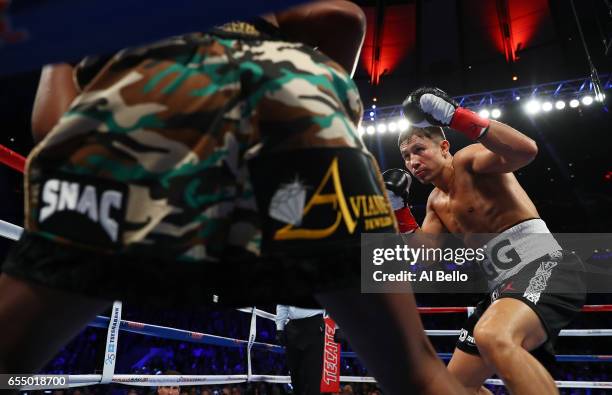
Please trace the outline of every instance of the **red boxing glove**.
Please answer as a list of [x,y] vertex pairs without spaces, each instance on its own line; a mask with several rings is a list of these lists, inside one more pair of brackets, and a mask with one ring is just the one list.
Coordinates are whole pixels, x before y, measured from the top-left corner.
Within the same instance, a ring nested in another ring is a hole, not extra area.
[[411,233],[415,231],[419,227],[409,207],[407,206],[400,209],[394,211],[394,213],[398,222],[399,228],[400,233]]
[[484,136],[490,124],[489,119],[483,118],[477,114],[470,110],[462,107],[457,107],[454,112],[450,125],[451,128],[462,133],[471,139],[474,140],[478,139]]

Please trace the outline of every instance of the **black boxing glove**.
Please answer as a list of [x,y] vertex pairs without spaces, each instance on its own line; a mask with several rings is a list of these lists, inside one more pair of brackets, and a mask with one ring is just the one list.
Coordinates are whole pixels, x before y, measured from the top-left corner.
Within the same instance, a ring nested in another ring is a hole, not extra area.
[[457,102],[446,93],[440,89],[436,88],[427,88],[423,87],[416,90],[409,94],[403,103],[404,112],[409,121],[415,126],[422,128],[433,126],[445,127],[449,127],[462,133],[472,140],[476,140],[483,137],[486,133],[489,127],[490,121],[465,108],[459,106]]
[[399,229],[401,233],[409,233],[415,231],[418,227],[418,225],[408,206],[408,198],[410,186],[411,186],[412,178],[408,172],[402,169],[390,169],[382,173],[385,186],[388,192],[390,202],[399,225]]
[[411,185],[412,179],[411,175],[407,171],[397,168],[385,170],[382,175],[386,189],[390,192],[389,196],[393,209],[396,210],[407,206],[409,191]]

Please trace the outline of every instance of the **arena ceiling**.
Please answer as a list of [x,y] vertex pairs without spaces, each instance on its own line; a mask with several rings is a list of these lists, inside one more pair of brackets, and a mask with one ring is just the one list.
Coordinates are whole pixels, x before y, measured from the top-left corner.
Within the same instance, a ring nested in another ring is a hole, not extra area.
[[[398,103],[408,90],[418,85],[429,84],[440,86],[456,95],[535,84],[588,76],[590,69],[572,8],[571,0],[354,0],[366,13],[368,25],[366,37],[356,78],[365,101],[375,97],[390,105]],[[606,46],[612,37],[612,17],[609,0],[574,0],[576,10],[593,63],[600,73],[610,71],[612,50],[606,56]]]

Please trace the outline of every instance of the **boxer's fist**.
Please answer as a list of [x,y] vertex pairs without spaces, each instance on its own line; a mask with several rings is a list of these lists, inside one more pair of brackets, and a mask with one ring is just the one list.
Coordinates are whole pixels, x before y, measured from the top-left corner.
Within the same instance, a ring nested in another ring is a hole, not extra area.
[[446,93],[440,89],[436,88],[420,88],[410,93],[403,103],[404,112],[409,121],[416,127],[423,128],[432,126],[445,127],[449,127],[464,134],[473,140],[475,140],[483,136],[488,128],[490,123],[488,119],[482,118],[475,113],[467,109],[460,107],[457,102]]
[[415,126],[421,128],[436,126],[445,127],[450,126],[451,121],[458,105],[454,100],[443,91],[437,88],[427,88],[423,87],[416,90],[409,94],[403,103],[404,112],[409,121]]
[[408,203],[409,190],[411,185],[412,179],[410,175],[407,171],[396,168],[387,170],[382,174],[385,186],[389,193],[389,197],[393,210],[397,210],[405,207]]
[[402,169],[388,169],[383,174],[383,178],[388,194],[391,205],[398,223],[400,233],[409,233],[414,231],[419,227],[412,214],[408,205],[408,197],[411,184],[412,178],[408,172]]

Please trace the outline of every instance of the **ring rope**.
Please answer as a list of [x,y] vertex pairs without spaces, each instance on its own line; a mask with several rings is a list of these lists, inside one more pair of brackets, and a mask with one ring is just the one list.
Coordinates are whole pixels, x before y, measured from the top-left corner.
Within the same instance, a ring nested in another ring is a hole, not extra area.
[[22,173],[24,172],[26,159],[21,155],[0,144],[0,162]]
[[[181,341],[237,348],[246,347],[249,341],[196,332],[155,325],[124,320],[120,320],[119,329],[126,332],[135,333],[147,336],[155,336],[160,338]],[[110,321],[109,317],[97,316],[88,326],[107,329]],[[253,347],[263,348],[275,352],[282,352],[282,347],[277,345],[258,342],[253,342]]]
[[[147,336],[154,336],[159,338],[230,347],[248,347],[248,341],[223,337],[196,332],[130,321],[121,320],[119,326],[119,330],[135,333]],[[558,355],[558,362],[612,362],[612,356],[608,355]],[[585,330],[562,330],[560,336],[581,336],[585,337],[598,336],[612,336],[612,329],[589,329]],[[426,334],[430,336],[457,336],[461,332],[458,330],[425,330]],[[110,321],[108,317],[97,316],[95,320],[90,323],[89,326],[101,328],[107,328]],[[278,353],[283,353],[283,347],[276,345],[267,343],[253,342],[253,346],[257,346]],[[352,358],[358,356],[353,352],[341,352],[342,357]],[[439,353],[440,358],[450,357],[450,354]]]
[[[175,385],[213,385],[247,383],[247,375],[140,375],[118,374],[113,376],[112,383],[134,386],[150,387],[164,385],[164,386]],[[582,381],[555,381],[558,388],[579,388],[602,389],[612,389],[612,382]],[[98,384],[101,378],[101,374],[91,374],[87,375],[68,375],[68,387],[78,387]],[[252,375],[249,382],[290,383],[290,376]],[[372,377],[348,376],[340,376],[340,382],[359,383],[376,383],[376,380]],[[502,380],[496,379],[488,379],[485,383],[490,385],[503,386]],[[22,390],[35,389],[40,389],[39,386],[35,388],[23,387]]]

